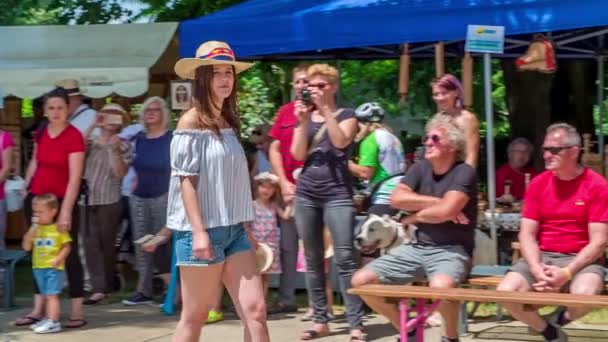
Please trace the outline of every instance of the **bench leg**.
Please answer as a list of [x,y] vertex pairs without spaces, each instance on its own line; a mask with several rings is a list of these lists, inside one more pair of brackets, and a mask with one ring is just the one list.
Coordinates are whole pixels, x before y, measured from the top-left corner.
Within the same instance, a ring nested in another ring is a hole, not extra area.
[[400,341],[404,341],[404,342],[408,341],[408,320],[409,308],[408,299],[401,299],[399,303],[400,317]]
[[424,332],[426,319],[428,315],[426,311],[426,304],[424,299],[417,299],[417,320],[416,337],[416,341],[419,342],[423,342],[424,340]]

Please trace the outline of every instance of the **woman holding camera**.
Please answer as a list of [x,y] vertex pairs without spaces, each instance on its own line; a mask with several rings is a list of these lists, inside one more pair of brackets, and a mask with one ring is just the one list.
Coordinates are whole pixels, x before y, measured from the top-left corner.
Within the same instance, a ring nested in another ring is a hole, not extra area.
[[352,109],[338,109],[335,99],[339,80],[338,70],[326,64],[316,64],[309,67],[307,71],[309,83],[308,87],[301,95],[295,106],[299,123],[295,131],[291,151],[295,160],[306,160],[296,184],[295,217],[298,232],[304,243],[309,291],[313,303],[314,325],[300,336],[305,341],[329,335],[327,299],[325,291],[324,253],[323,242],[323,226],[328,225],[333,240],[334,254],[340,278],[342,294],[346,303],[346,313],[351,333],[351,341],[365,341],[362,324],[363,311],[361,299],[346,292],[351,286],[351,277],[357,267],[353,254],[353,182],[348,169],[348,162],[351,153],[353,140],[357,130],[357,121]]
[[114,289],[114,266],[116,257],[115,242],[118,229],[122,219],[122,208],[120,188],[122,179],[126,173],[132,158],[132,151],[130,143],[119,138],[118,134],[122,128],[126,112],[120,105],[111,103],[105,105],[98,113],[98,120],[87,130],[87,134],[96,128],[100,128],[100,135],[88,139],[87,143],[86,162],[84,175],[88,188],[88,203],[84,203],[86,221],[83,230],[86,263],[91,277],[92,295],[83,303],[87,305],[96,304],[105,299]]

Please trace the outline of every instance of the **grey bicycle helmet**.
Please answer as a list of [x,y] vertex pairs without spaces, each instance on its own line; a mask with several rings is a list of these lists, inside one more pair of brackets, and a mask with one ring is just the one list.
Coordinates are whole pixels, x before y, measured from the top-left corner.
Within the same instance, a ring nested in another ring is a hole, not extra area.
[[361,105],[355,110],[355,115],[358,120],[362,122],[370,122],[375,123],[383,121],[385,113],[382,107],[376,102],[369,102]]

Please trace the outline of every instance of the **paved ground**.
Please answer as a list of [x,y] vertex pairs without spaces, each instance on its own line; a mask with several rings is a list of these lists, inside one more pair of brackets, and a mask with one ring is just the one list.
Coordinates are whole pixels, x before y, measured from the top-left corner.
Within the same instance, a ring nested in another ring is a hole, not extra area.
[[[83,329],[73,330],[51,335],[37,335],[25,328],[16,328],[11,325],[15,318],[26,313],[27,309],[20,309],[7,312],[0,312],[0,342],[16,341],[73,342],[123,342],[169,342],[176,325],[177,317],[169,317],[159,313],[158,308],[153,306],[127,307],[120,304],[109,304],[87,309],[89,325]],[[493,322],[474,322],[469,324],[470,333],[462,338],[462,342],[490,342],[507,341],[511,342],[534,341],[543,341],[539,337],[530,335],[525,327],[518,323],[508,322],[497,324]],[[298,341],[299,333],[309,325],[299,321],[301,313],[297,315],[279,316],[271,316],[269,322],[272,341]],[[204,329],[201,341],[237,342],[242,340],[242,331],[238,320],[232,318],[209,326]],[[608,326],[585,326],[573,324],[567,331],[570,337],[570,342],[608,342]],[[381,317],[371,316],[366,323],[370,341],[385,342],[394,342],[396,334]],[[343,319],[332,324],[333,335],[317,340],[321,342],[348,341],[346,325]],[[426,330],[426,341],[431,342],[438,342],[440,331],[439,327]]]

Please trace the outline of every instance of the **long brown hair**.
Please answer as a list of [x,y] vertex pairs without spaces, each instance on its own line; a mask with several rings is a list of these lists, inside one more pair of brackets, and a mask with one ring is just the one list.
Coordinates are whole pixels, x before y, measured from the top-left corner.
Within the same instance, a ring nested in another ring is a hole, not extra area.
[[198,121],[201,129],[208,129],[212,131],[221,138],[220,129],[217,119],[213,115],[212,109],[220,109],[222,116],[230,127],[234,130],[237,136],[240,137],[240,119],[238,111],[237,97],[236,95],[237,81],[235,68],[232,66],[234,78],[234,83],[232,91],[228,98],[224,100],[221,109],[213,100],[213,96],[211,86],[214,74],[213,65],[205,65],[197,68],[195,72],[192,101],[198,115]]

